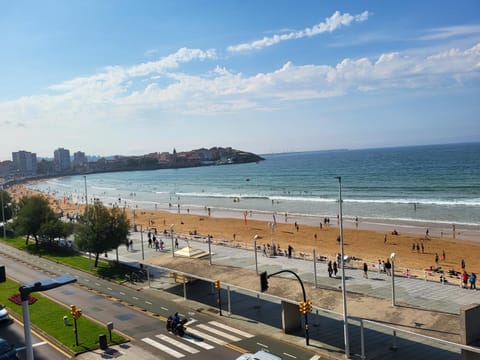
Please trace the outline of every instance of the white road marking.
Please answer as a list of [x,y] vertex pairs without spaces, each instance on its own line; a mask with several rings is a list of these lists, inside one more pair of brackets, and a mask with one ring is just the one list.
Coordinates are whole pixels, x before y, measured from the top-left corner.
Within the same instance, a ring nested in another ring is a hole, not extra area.
[[185,355],[172,349],[149,338],[143,338],[142,341],[162,351],[163,351],[176,358],[181,358],[185,356]]
[[238,341],[242,340],[241,339],[235,336],[227,334],[224,332],[213,328],[203,324],[199,324],[198,327],[202,328],[202,329],[207,331],[218,335],[228,339],[235,342]]
[[150,305],[151,305],[153,304],[149,301],[146,301],[144,302]]
[[175,339],[173,339],[167,336],[162,334],[157,334],[159,335],[154,335],[158,338],[168,343],[177,347],[190,353],[194,354],[199,352],[200,351],[187,345]]
[[218,339],[214,337],[197,330],[193,328],[189,328],[187,333],[191,333],[206,340],[207,340],[222,346],[226,344],[226,342],[220,339]]
[[[202,341],[198,341],[198,339],[195,339],[186,335],[183,338],[184,340],[203,348],[207,350],[210,350],[214,348],[214,346]],[[188,332],[191,332],[190,329],[188,329]]]
[[108,287],[106,288],[110,291],[112,291],[112,288]]
[[291,358],[295,359],[298,357],[295,356],[284,352],[283,354],[286,356],[290,357]]
[[134,296],[132,297],[134,300],[138,300],[139,298]]
[[125,293],[121,292],[119,293],[123,296],[125,296]]
[[265,348],[269,348],[268,345],[267,345],[257,342],[257,346],[258,345]]
[[99,288],[101,286],[100,283],[95,283],[95,286],[96,284]]
[[320,360],[320,356],[319,355],[315,355],[308,360]]
[[229,331],[245,337],[247,338],[251,338],[255,336],[251,334],[243,331],[215,321],[210,321],[209,323],[215,326],[225,329]]
[[161,309],[166,311],[170,310],[169,309],[162,306]]

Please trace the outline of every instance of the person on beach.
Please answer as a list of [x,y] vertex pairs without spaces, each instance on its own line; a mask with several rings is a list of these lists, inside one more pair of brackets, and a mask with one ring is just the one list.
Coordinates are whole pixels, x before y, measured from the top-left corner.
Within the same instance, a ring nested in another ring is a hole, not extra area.
[[442,261],[444,262],[446,259],[445,249],[444,251],[443,249],[442,254]]
[[328,263],[327,268],[328,274],[330,278],[332,277],[333,269],[332,265],[332,261],[330,260]]
[[436,254],[435,252],[435,262],[438,267],[438,265],[439,257],[437,252]]
[[464,270],[466,265],[465,262],[465,261],[463,258],[461,261],[461,266],[462,270]]
[[363,267],[364,274],[363,277],[367,279],[368,279],[368,266],[366,262],[364,262]]

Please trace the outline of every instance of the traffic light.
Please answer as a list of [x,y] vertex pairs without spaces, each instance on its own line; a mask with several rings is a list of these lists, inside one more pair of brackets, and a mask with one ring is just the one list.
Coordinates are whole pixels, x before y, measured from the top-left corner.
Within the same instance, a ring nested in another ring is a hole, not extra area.
[[300,302],[299,303],[299,309],[300,313],[305,314],[305,309],[306,303],[302,301]]
[[77,319],[81,317],[82,315],[82,311],[81,309],[77,309],[76,311],[75,318]]
[[260,274],[260,278],[261,292],[265,292],[268,288],[268,279],[267,272],[265,271]]
[[81,309],[77,309],[75,305],[71,304],[73,305],[70,305],[70,313],[74,319],[77,319],[81,317],[82,315],[82,311]]
[[306,303],[306,309],[305,309],[307,313],[311,312],[312,310],[312,302],[309,300],[307,300]]
[[216,289],[220,289],[220,280],[215,280],[215,287]]
[[300,313],[305,314],[309,313],[312,309],[312,304],[310,300],[306,300],[305,302],[301,301],[300,303],[299,301],[299,309]]

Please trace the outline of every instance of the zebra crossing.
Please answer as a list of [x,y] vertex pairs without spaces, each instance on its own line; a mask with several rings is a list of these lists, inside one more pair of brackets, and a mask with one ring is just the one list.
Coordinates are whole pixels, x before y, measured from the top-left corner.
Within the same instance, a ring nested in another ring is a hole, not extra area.
[[237,342],[243,339],[255,337],[253,335],[244,331],[224,324],[217,321],[211,321],[207,323],[197,323],[193,320],[186,324],[186,333],[183,337],[179,337],[172,334],[157,334],[151,337],[146,337],[141,340],[145,343],[164,353],[169,355],[174,358],[182,358],[191,354],[196,354],[203,350],[210,350],[216,347],[225,345],[233,342]]

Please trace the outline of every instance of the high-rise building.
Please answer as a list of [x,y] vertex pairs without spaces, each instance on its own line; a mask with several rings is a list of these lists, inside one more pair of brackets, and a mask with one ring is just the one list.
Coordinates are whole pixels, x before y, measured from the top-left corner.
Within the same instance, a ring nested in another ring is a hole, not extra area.
[[88,162],[84,152],[78,151],[74,153],[73,158],[73,166],[79,166]]
[[69,171],[71,168],[71,164],[70,153],[68,149],[60,148],[54,151],[54,158],[55,170],[58,172],[62,172]]
[[37,161],[36,154],[22,150],[16,152],[12,152],[12,157],[13,165],[14,169],[19,176],[29,176],[36,175],[37,171]]

